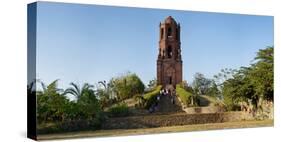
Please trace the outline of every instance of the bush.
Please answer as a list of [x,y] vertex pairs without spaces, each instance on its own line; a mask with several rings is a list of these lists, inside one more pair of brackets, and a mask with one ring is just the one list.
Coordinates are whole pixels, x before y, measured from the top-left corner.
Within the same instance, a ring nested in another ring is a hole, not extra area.
[[182,81],[184,82],[179,83],[179,86],[184,89],[188,92],[192,93],[192,95],[194,91],[192,87],[187,84],[187,81]]
[[229,111],[241,111],[241,107],[239,105],[232,103],[233,104],[229,104],[226,106],[226,110]]
[[129,114],[129,109],[127,105],[128,104],[122,103],[121,104],[117,104],[116,106],[110,108],[108,112],[109,112],[109,116],[116,117],[121,117],[128,116]]
[[135,95],[134,98],[135,101],[137,101],[136,105],[135,103],[135,108],[144,108],[146,103],[146,100],[145,100],[143,95]]
[[39,134],[46,134],[57,133],[61,133],[77,131],[91,130],[95,130],[100,129],[101,125],[100,120],[95,119],[93,120],[70,120],[62,122],[46,123],[40,123],[42,124],[38,125],[37,132]]
[[186,91],[185,89],[181,88],[179,84],[176,86],[176,92],[177,94],[185,105],[188,106],[190,103],[191,105],[192,94],[191,93]]
[[145,86],[139,77],[134,73],[128,73],[126,74],[121,76],[115,77],[117,78],[112,78],[109,83],[112,88],[111,88],[116,94],[119,101],[122,100],[126,100],[124,99],[130,98],[137,94],[141,94],[144,92]]
[[157,99],[157,95],[158,95],[162,87],[161,85],[157,86],[156,86],[154,90],[153,88],[153,91],[148,93],[144,95],[144,100],[145,98],[146,102],[145,108],[148,109],[155,103]]

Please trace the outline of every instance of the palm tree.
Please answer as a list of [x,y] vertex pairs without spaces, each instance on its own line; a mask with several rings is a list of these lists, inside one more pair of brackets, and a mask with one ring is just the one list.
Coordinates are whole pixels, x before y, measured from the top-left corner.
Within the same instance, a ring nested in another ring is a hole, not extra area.
[[32,95],[36,92],[35,87],[36,89],[35,83],[36,85],[36,79],[32,80],[28,85],[27,83],[27,93],[28,95]]
[[91,119],[98,119],[98,116],[100,112],[100,105],[98,100],[96,97],[96,93],[94,89],[94,86],[87,83],[84,83],[82,87],[79,86],[79,85],[72,82],[71,84],[70,82],[71,87],[66,89],[64,93],[65,94],[69,94],[73,95],[76,99],[76,103],[74,104],[77,104],[78,110],[77,110],[80,118]]
[[73,95],[76,99],[77,101],[80,100],[80,99],[84,94],[90,92],[88,91],[93,91],[94,86],[87,83],[84,83],[82,87],[80,89],[79,85],[72,82],[70,83],[71,87],[66,89],[64,93],[64,94],[68,94],[68,93]]
[[47,85],[43,82],[40,80],[37,81],[41,84],[42,88],[42,90],[40,93],[40,91],[37,93],[42,94],[49,95],[53,94],[57,94],[63,91],[63,90],[58,88],[58,83],[59,79],[57,79],[55,80],[48,85]]
[[39,80],[37,80],[41,85],[42,86],[42,90],[35,93],[39,96],[37,96],[37,111],[38,119],[39,121],[43,121],[52,120],[52,121],[61,120],[63,121],[65,116],[64,111],[64,105],[66,104],[67,100],[67,98],[60,92],[63,92],[61,88],[60,90],[58,87],[58,80],[59,79],[55,80],[48,85]]

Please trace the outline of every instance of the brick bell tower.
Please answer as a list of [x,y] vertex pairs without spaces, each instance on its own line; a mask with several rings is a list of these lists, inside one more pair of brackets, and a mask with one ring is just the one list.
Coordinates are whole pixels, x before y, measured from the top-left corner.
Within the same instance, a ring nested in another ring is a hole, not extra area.
[[162,85],[164,88],[171,87],[171,85],[174,89],[178,83],[182,82],[182,64],[181,51],[180,44],[181,46],[180,37],[180,24],[175,21],[171,16],[170,16],[166,18],[164,22],[159,25],[160,30],[159,51],[157,61],[157,83],[158,85]]

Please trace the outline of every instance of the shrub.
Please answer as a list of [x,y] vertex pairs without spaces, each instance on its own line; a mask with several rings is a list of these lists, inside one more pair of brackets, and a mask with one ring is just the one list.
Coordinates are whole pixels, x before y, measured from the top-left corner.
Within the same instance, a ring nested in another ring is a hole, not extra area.
[[223,112],[227,110],[227,106],[222,102],[215,102],[214,105],[215,106],[220,108],[220,112],[221,111]]
[[115,77],[117,78],[112,78],[109,83],[111,87],[111,88],[116,94],[119,101],[122,100],[126,100],[124,99],[130,98],[137,94],[141,94],[144,92],[145,86],[141,80],[135,73],[130,73],[130,72],[126,74],[121,76]]
[[119,103],[121,104],[117,104],[116,106],[110,108],[108,112],[109,112],[109,116],[115,117],[119,117],[128,116],[129,114],[129,109],[127,105],[128,104],[123,103]]
[[145,100],[143,95],[135,95],[134,98],[135,101],[137,101],[136,105],[135,103],[135,108],[144,108],[146,103],[146,98]]
[[157,86],[156,85],[155,89],[152,89],[154,90],[150,92],[145,94],[144,97],[144,98],[146,101],[145,109],[146,108],[147,109],[151,107],[156,101],[157,100],[157,96],[159,93],[162,87],[161,85]]
[[77,131],[91,130],[95,130],[100,129],[101,125],[100,121],[96,119],[92,120],[68,120],[63,122],[45,123],[40,123],[42,124],[38,125],[37,132],[39,134],[46,134],[57,133],[61,133]]
[[178,84],[176,87],[176,92],[177,94],[180,98],[184,104],[184,105],[189,106],[190,103],[191,105],[192,94],[191,93],[186,91],[185,89],[181,88],[182,87]]

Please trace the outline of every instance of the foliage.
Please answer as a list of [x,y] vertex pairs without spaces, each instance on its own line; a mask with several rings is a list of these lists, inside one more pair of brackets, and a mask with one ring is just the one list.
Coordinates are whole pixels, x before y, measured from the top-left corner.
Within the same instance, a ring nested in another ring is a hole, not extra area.
[[[103,116],[99,102],[99,101],[96,97],[95,92],[92,88],[92,85],[85,83],[81,89],[79,86],[71,82],[72,87],[67,89],[66,91],[57,88],[57,84],[58,80],[56,80],[48,85],[46,85],[41,81],[42,87],[42,91],[36,91],[37,97],[37,119],[39,124],[42,125],[49,123],[54,123],[55,125],[51,128],[45,128],[42,130],[46,131],[50,130],[50,132],[65,131],[78,129],[80,130],[84,128],[89,128],[90,126],[93,128],[99,127],[103,118]],[[71,101],[64,96],[68,93],[72,94],[76,97],[76,101]],[[83,124],[88,124],[88,125],[80,129],[79,128]]]
[[146,102],[147,102],[143,95],[137,95],[135,96],[134,97],[135,101],[137,101],[137,103],[135,105],[136,108],[145,108]]
[[93,90],[94,86],[87,83],[83,84],[83,85],[80,89],[79,85],[76,84],[72,82],[70,83],[71,87],[66,89],[64,93],[65,94],[69,94],[73,95],[76,99],[77,101],[80,100],[80,99],[83,95],[87,93],[91,93],[94,94]]
[[115,117],[121,117],[128,116],[129,114],[129,109],[126,103],[119,103],[121,104],[117,104],[117,105],[110,108],[109,111],[108,110],[110,116]]
[[184,89],[178,84],[177,84],[176,88],[176,92],[177,94],[185,105],[188,106],[193,106],[197,104],[195,102],[197,101],[193,101],[196,99],[194,95],[192,93],[188,92]]
[[[116,102],[116,98],[119,98],[119,101],[131,97],[135,95],[140,94],[144,91],[144,85],[138,76],[135,74],[128,73],[128,74],[114,78],[107,84],[106,81],[102,81],[98,82],[103,86],[95,88],[92,84],[85,83],[80,87],[79,85],[74,83],[70,83],[70,87],[65,90],[58,88],[58,80],[54,81],[48,85],[45,85],[41,80],[40,82],[42,89],[36,91],[37,101],[37,118],[39,126],[45,126],[39,131],[43,133],[74,131],[77,130],[83,130],[85,129],[90,130],[95,129],[100,127],[105,117],[103,112],[103,108],[112,104]],[[119,104],[109,110],[111,116],[127,116],[129,113],[128,107],[124,104]],[[29,94],[33,92],[32,90],[35,82],[27,85],[27,90]],[[68,94],[75,96],[75,100],[71,101],[67,98]],[[53,124],[51,128],[44,124],[46,124]]]
[[233,77],[234,74],[237,70],[229,68],[223,68],[225,69],[221,69],[219,73],[216,75],[214,75],[214,80],[217,85],[218,86],[222,86],[224,81],[225,81]]
[[192,83],[193,89],[195,94],[197,94],[202,95],[207,93],[208,89],[209,88],[211,84],[211,80],[207,78],[206,79],[204,75],[200,73],[196,73],[194,76],[194,81]]
[[99,102],[96,97],[95,94],[93,94],[89,89],[89,92],[87,92],[83,95],[81,97],[78,101],[78,107],[79,107],[81,112],[80,113],[82,118],[87,119],[94,119],[99,118],[100,112],[101,112],[101,108]]
[[[74,110],[69,110],[70,115],[72,111],[73,112],[76,112],[76,116],[78,116],[80,120],[81,119],[91,119],[98,118],[101,111],[100,103],[99,102],[96,96],[96,91],[94,90],[94,86],[87,83],[83,84],[83,85],[80,89],[79,85],[78,85],[74,83],[70,83],[71,87],[66,89],[64,93],[65,94],[71,94],[76,97],[76,104],[70,103],[68,107],[73,109]],[[75,108],[76,107],[80,109],[78,110]],[[75,107],[72,106],[70,105],[74,105]]]
[[151,107],[156,101],[157,100],[157,96],[159,93],[162,87],[163,86],[159,85],[154,88],[156,89],[152,89],[154,90],[148,93],[144,94],[144,97],[143,97],[146,101],[145,108],[147,109]]
[[46,121],[63,121],[65,117],[64,110],[65,107],[64,107],[68,100],[65,96],[60,94],[61,89],[59,89],[57,88],[57,84],[58,80],[55,80],[47,86],[42,82],[41,81],[43,91],[38,91],[36,92],[37,96],[37,114],[38,120],[39,122]]
[[154,79],[150,80],[148,84],[148,88],[151,89],[155,88],[157,85],[157,81],[155,77]]
[[[209,95],[216,97],[220,99],[223,99],[223,94],[222,94],[224,82],[229,79],[233,78],[233,76],[237,70],[235,69],[227,68],[223,68],[225,69],[221,69],[219,73],[216,75],[214,75],[214,79],[212,81],[212,86],[216,86],[217,88],[218,89],[213,88],[210,90],[213,90],[211,94]],[[212,94],[213,93],[215,94]]]
[[274,77],[274,73],[273,69],[274,65],[273,56],[273,47],[268,47],[265,49],[260,49],[255,58],[255,60],[258,62],[253,65],[253,69],[250,73],[250,77],[254,80],[251,81],[256,85],[255,91],[259,94],[259,96],[267,100],[273,101],[274,83],[273,85]]
[[27,86],[27,94],[30,95],[36,94],[36,80],[35,79],[31,81]]
[[[216,83],[214,79],[210,79],[205,77],[204,75],[200,73],[196,73],[194,76],[194,81],[192,83],[192,89],[189,88],[191,87],[185,87],[184,89],[192,93],[194,98],[193,100],[197,100],[198,96],[196,95],[206,95],[218,98],[222,98],[221,95],[221,90],[220,92],[219,87]],[[194,103],[196,104],[197,102],[195,101]],[[223,74],[218,74],[221,75]],[[222,71],[224,71],[223,69]]]
[[42,123],[38,125],[37,129],[37,133],[40,134],[49,134],[53,133],[70,132],[76,131],[91,130],[96,130],[100,128],[101,126],[102,125],[98,122],[94,120],[82,120],[76,119],[78,120],[69,120],[61,122],[61,121],[50,123],[52,122],[46,123]]
[[113,89],[113,84],[107,83],[105,82],[107,81],[99,81],[97,87],[98,85],[96,92],[96,94],[100,102],[102,110],[103,109],[106,107],[108,107],[117,102],[117,99],[114,90],[113,92],[114,87]]
[[220,98],[220,94],[221,94],[219,90],[217,85],[214,80],[211,80],[211,83],[208,89],[207,90],[206,94],[208,94],[208,95],[213,97]]
[[179,84],[181,88],[185,89],[186,91],[191,93],[194,94],[194,91],[192,87],[188,84],[186,80],[183,81]]
[[232,110],[239,105],[239,102],[246,102],[250,101],[250,102],[254,107],[254,109],[258,109],[260,107],[259,105],[264,99],[269,101],[273,101],[273,47],[266,47],[268,48],[259,50],[255,59],[256,62],[249,67],[242,67],[234,73],[233,77],[223,82],[223,87],[222,92],[224,96],[224,101],[228,108],[228,109]]
[[144,85],[140,78],[134,73],[127,73],[127,74],[114,78],[111,79],[109,84],[112,88],[112,90],[116,93],[117,97],[118,100],[122,100],[133,97],[134,95],[138,94],[142,94],[144,91],[145,86]]

